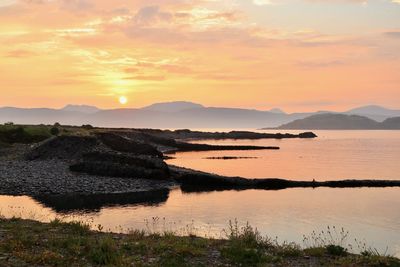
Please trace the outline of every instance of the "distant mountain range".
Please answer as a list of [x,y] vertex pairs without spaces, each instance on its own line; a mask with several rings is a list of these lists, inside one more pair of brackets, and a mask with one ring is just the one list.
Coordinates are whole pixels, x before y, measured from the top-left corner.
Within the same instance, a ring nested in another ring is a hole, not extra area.
[[277,129],[285,129],[308,130],[352,130],[363,129],[367,130],[388,129],[400,129],[400,117],[389,118],[382,122],[378,122],[369,118],[362,116],[357,115],[337,114],[333,114],[330,113],[326,114],[321,114],[313,115],[309,117],[303,119],[299,119],[281,126]]
[[[94,126],[109,127],[165,128],[248,128],[275,127],[314,115],[320,114],[333,113],[328,111],[322,111],[310,113],[295,113],[289,114],[277,108],[267,111],[263,111],[252,109],[247,109],[216,107],[206,107],[197,103],[178,101],[179,102],[157,103],[146,107],[135,109],[116,109],[104,110],[93,106],[81,105],[68,105],[61,109],[35,108],[31,109],[23,108],[8,107],[0,108],[0,123],[11,122],[18,124],[52,124],[56,122],[67,125],[75,125],[90,124]],[[400,110],[392,110],[377,106],[366,106],[335,114],[352,114],[362,116],[380,122],[392,117],[400,117]]]

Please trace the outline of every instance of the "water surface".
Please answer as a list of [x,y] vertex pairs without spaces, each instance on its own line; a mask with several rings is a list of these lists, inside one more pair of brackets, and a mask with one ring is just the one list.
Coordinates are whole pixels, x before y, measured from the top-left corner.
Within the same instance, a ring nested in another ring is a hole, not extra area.
[[[235,145],[279,146],[281,150],[239,151],[223,151],[187,152],[175,154],[176,159],[168,160],[169,164],[230,176],[239,176],[251,178],[281,178],[295,180],[315,180],[319,181],[345,179],[377,179],[400,180],[400,131],[314,131],[319,137],[314,139],[286,139],[278,140],[272,139],[250,140],[200,140],[195,142],[199,143]],[[224,156],[249,157],[258,157],[249,159],[225,160],[210,160],[209,157],[222,157]],[[299,131],[289,131],[297,133]]]
[[352,243],[355,238],[372,246],[383,252],[388,248],[391,253],[400,256],[400,205],[399,188],[343,189],[319,188],[317,189],[289,189],[277,191],[250,190],[244,191],[231,191],[187,194],[178,189],[171,191],[168,198],[158,203],[125,204],[120,206],[106,206],[93,210],[68,210],[64,212],[57,206],[48,206],[30,197],[20,197],[0,196],[0,209],[2,214],[8,217],[17,216],[25,218],[31,218],[45,222],[58,217],[68,220],[78,220],[92,223],[94,230],[99,223],[107,230],[118,232],[130,229],[141,229],[153,231],[173,230],[181,234],[187,234],[194,233],[199,235],[217,237],[224,237],[223,229],[227,229],[229,220],[237,219],[242,226],[247,222],[256,227],[265,235],[272,237],[278,236],[280,241],[295,241],[302,245],[303,235],[316,231],[326,230],[327,226],[343,227],[351,233],[348,242]]

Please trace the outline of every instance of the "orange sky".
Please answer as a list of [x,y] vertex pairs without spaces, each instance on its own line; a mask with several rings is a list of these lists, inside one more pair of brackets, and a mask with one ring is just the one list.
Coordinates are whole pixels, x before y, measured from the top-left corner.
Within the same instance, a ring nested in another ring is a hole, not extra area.
[[211,0],[112,0],[0,0],[0,106],[41,107],[61,107],[66,104],[90,104],[105,108],[119,108],[118,98],[123,95],[130,99],[126,107],[139,107],[156,102],[182,100],[198,102],[208,106],[223,106],[265,109],[279,107],[288,111],[339,110],[366,104],[378,104],[400,109],[400,0],[363,1],[359,0],[294,0],[290,1],[252,0],[215,1]]

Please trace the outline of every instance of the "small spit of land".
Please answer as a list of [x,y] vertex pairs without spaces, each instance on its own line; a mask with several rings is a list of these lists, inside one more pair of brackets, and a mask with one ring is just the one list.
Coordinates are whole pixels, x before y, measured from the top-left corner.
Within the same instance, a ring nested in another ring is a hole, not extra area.
[[[141,231],[133,231],[128,234],[101,233],[89,230],[89,226],[81,223],[66,223],[56,220],[48,224],[25,220],[15,219],[6,220],[0,218],[0,266],[151,266],[400,266],[400,260],[386,255],[380,255],[371,249],[362,250],[361,254],[352,254],[338,242],[316,243],[304,249],[293,243],[286,243],[280,244],[274,240],[262,237],[256,230],[249,226],[239,227],[233,223],[226,232],[227,239],[223,240],[201,238],[194,236],[181,237],[169,232],[159,233],[148,233]],[[305,237],[312,242],[313,237]]]

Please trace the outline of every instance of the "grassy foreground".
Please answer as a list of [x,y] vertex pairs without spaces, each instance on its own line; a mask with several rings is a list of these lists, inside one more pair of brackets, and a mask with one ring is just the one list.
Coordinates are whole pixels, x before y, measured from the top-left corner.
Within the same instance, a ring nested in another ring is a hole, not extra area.
[[310,247],[302,250],[298,245],[290,243],[279,244],[266,238],[262,238],[256,230],[249,226],[241,228],[231,225],[227,234],[228,240],[205,239],[193,236],[181,237],[168,233],[147,235],[145,232],[135,231],[128,234],[120,234],[102,233],[89,230],[89,226],[79,223],[64,223],[57,220],[47,224],[26,220],[14,219],[8,220],[0,218],[0,266],[400,266],[400,260],[392,257],[379,255],[368,250],[359,255],[350,254],[343,247],[331,244],[321,247]]

